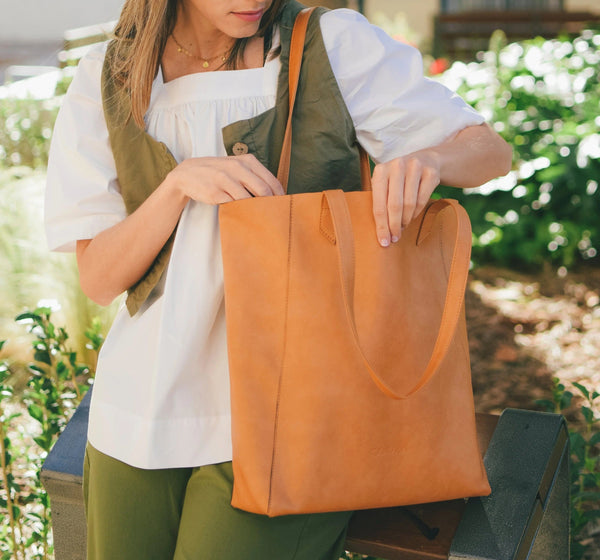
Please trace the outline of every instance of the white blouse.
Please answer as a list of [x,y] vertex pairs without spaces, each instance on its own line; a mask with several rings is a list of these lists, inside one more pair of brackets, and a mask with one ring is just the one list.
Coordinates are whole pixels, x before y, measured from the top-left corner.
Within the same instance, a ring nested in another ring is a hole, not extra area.
[[[189,467],[231,460],[230,406],[222,272],[217,207],[190,200],[181,216],[168,269],[149,299],[133,318],[122,304],[100,353],[90,412],[89,441],[97,450],[139,468]],[[322,15],[321,27],[329,60],[357,131],[358,140],[378,163],[439,143],[463,127],[482,123],[484,119],[445,87],[422,77],[422,59],[416,50],[394,40],[355,11],[335,10]],[[93,49],[82,61],[65,98],[55,126],[48,169],[46,199],[46,229],[50,249],[73,252],[77,240],[90,238],[126,218],[102,109],[101,74],[106,45]],[[220,130],[231,123],[261,114],[274,106],[280,65],[278,57],[261,68],[192,74],[164,83],[160,73],[155,79],[145,125],[150,135],[166,144],[178,162],[190,157],[226,156]]]

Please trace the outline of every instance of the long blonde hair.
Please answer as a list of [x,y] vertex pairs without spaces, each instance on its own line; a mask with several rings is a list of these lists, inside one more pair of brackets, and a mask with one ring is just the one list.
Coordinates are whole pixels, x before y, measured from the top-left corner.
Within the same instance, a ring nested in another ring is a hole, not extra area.
[[[150,102],[152,84],[157,73],[167,40],[175,25],[177,14],[177,3],[181,0],[126,0],[114,32],[114,52],[110,61],[112,74],[119,84],[127,90],[131,101],[131,116],[140,128],[144,129],[144,116]],[[262,36],[270,43],[272,27],[276,22],[283,6],[287,0],[274,0],[263,16],[257,35]],[[237,40],[225,65],[234,69],[243,56],[247,38]]]

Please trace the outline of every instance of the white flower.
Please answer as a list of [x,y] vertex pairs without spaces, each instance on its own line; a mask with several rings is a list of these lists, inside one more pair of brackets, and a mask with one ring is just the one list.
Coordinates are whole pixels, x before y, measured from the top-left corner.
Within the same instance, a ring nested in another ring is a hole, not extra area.
[[518,65],[520,57],[523,55],[523,49],[521,45],[517,43],[510,43],[506,48],[501,51],[499,56],[500,64],[505,67],[512,68],[516,67]]
[[579,168],[586,168],[589,159],[600,159],[600,134],[592,134],[583,139],[579,144],[577,154],[577,164]]
[[59,302],[55,299],[42,299],[37,302],[37,307],[40,308],[49,308],[52,312],[56,312],[60,310],[61,306]]

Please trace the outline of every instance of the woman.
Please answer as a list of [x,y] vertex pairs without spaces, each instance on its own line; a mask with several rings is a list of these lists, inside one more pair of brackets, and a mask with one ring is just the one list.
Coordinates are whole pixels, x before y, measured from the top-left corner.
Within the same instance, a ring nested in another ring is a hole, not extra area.
[[[250,196],[276,196],[284,193],[274,174],[278,158],[276,146],[287,99],[286,83],[290,30],[300,6],[291,0],[126,0],[111,47],[96,47],[82,60],[57,120],[49,163],[46,215],[49,244],[53,250],[76,250],[82,288],[89,297],[103,306],[128,289],[127,305],[120,309],[100,355],[91,408],[84,485],[88,526],[88,559],[337,559],[343,546],[349,512],[269,518],[236,510],[229,505],[232,484],[229,396],[217,205]],[[459,97],[423,77],[418,52],[392,40],[352,10],[335,10],[313,19],[306,44],[304,73],[297,102],[298,122],[305,128],[295,149],[301,156],[288,192],[294,192],[294,177],[313,173],[311,188],[333,187],[356,188],[357,139],[377,163],[373,175],[373,212],[379,244],[386,247],[400,239],[403,229],[421,210],[438,184],[472,187],[509,171],[511,150]]]

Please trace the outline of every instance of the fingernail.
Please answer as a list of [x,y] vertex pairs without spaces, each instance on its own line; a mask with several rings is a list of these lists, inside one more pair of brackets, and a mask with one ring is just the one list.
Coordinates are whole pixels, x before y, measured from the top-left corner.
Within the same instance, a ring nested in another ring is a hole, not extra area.
[[380,244],[384,247],[388,247],[389,245],[389,240],[387,238],[383,238],[380,240]]
[[395,243],[399,241],[399,237],[397,236],[393,236],[392,238],[392,242]]

